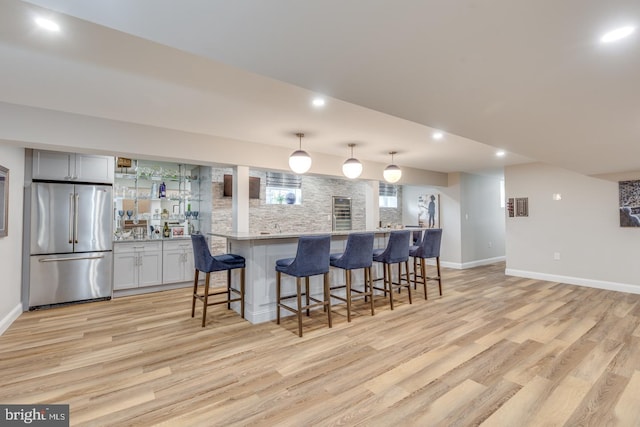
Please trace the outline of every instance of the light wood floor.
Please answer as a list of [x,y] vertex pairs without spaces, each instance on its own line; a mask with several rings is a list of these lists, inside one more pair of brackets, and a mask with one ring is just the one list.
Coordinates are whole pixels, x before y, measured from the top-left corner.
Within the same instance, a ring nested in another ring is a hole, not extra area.
[[280,327],[273,322],[253,326],[222,306],[211,307],[207,328],[200,328],[199,309],[195,319],[191,319],[189,290],[178,290],[23,314],[0,338],[0,403],[70,403],[72,425],[266,425],[315,426],[338,425],[406,426],[469,425],[502,426],[549,425],[640,426],[640,296],[504,276],[502,264],[461,271],[444,269],[444,297],[438,297],[433,285],[427,302],[419,295],[410,306],[403,291],[394,312],[379,298],[374,318],[363,305],[349,325],[342,308],[337,309],[332,330],[326,327],[326,317],[318,311],[305,321],[305,336],[299,339],[295,321],[287,319]]

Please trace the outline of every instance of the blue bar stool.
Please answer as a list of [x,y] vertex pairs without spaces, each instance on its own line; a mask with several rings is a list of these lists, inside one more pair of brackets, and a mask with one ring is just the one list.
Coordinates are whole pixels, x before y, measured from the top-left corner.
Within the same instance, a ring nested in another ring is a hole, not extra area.
[[[298,324],[299,336],[302,337],[302,313],[305,309],[308,317],[310,313],[309,309],[316,306],[322,306],[327,311],[328,321],[328,326],[332,328],[331,305],[329,283],[330,235],[320,235],[316,236],[301,236],[299,239],[295,258],[280,259],[276,261],[276,274],[277,324],[280,324],[280,307],[297,314],[298,318]],[[324,274],[324,299],[320,300],[310,296],[309,287],[309,277]],[[281,296],[281,273],[296,277],[297,295]],[[296,308],[285,304],[281,301],[293,298],[297,298]],[[305,293],[301,289],[301,278],[305,278]],[[304,295],[306,304],[302,306],[302,295]]]
[[[411,236],[411,230],[404,230],[400,231],[391,231],[388,243],[385,249],[377,249],[373,251],[373,261],[379,262],[383,263],[384,268],[383,273],[384,288],[380,288],[374,287],[374,289],[384,291],[385,298],[389,292],[391,310],[394,310],[393,299],[393,287],[400,289],[405,286],[408,289],[409,303],[412,304],[408,261]],[[393,282],[391,271],[391,265],[398,264],[398,282]],[[402,264],[405,264],[405,272],[406,284],[402,284]]]
[[[433,280],[438,282],[440,297],[442,294],[440,264],[440,250],[442,235],[442,229],[426,229],[422,240],[418,246],[412,246],[410,249],[410,255],[414,261],[414,289],[416,289],[418,281],[424,285],[424,295],[427,300],[427,281]],[[426,276],[426,264],[425,260],[431,258],[436,258],[437,276],[430,277]],[[420,258],[420,264],[417,263]]]
[[[208,305],[227,304],[227,309],[230,309],[230,303],[240,301],[241,313],[241,317],[244,318],[245,271],[245,258],[241,256],[232,254],[226,254],[215,256],[211,255],[206,239],[203,234],[192,234],[191,237],[194,256],[195,271],[192,306],[192,312],[191,316],[194,317],[196,300],[197,299],[203,302],[202,328],[205,326],[207,309]],[[221,290],[210,293],[210,272],[227,270],[227,284],[226,289]],[[241,277],[240,290],[236,289],[231,286],[231,270],[241,268]],[[198,284],[199,272],[206,273],[205,287],[203,295],[198,294]],[[209,302],[209,296],[227,294],[226,299],[221,301]],[[230,298],[232,293],[239,295],[237,298]]]
[[[364,297],[366,303],[368,297],[370,302],[371,315],[374,315],[373,286],[371,271],[374,239],[374,233],[350,233],[348,237],[344,253],[334,254],[330,254],[330,265],[345,270],[345,285],[331,287],[331,290],[345,288],[345,298],[331,293],[331,297],[347,302],[347,321],[351,322],[351,314],[352,292],[355,292],[357,297]],[[351,288],[351,270],[363,269],[364,275],[364,289],[362,290]]]

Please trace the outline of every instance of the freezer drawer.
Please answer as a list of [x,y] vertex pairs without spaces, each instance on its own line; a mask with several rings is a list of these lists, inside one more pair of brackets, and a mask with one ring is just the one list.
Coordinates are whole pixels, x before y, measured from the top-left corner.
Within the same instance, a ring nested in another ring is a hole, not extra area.
[[112,252],[96,252],[95,253],[30,256],[30,283],[29,308],[47,305],[112,297]]

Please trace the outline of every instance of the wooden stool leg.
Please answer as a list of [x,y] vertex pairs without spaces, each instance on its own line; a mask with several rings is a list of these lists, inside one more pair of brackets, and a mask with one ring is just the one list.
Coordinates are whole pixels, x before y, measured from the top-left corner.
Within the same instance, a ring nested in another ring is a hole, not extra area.
[[393,301],[392,282],[391,265],[389,264],[383,264],[385,265],[387,280],[385,283],[385,292],[386,294],[387,284],[389,288],[390,307],[392,311],[394,308]]
[[421,258],[421,264],[422,278],[424,289],[425,300],[427,300],[428,299],[427,288],[426,263],[425,258]]
[[[305,293],[306,299],[305,297],[307,307],[310,305],[310,279],[309,277],[305,277]],[[306,311],[306,315],[309,316],[310,316],[310,310],[308,307]]]
[[194,280],[193,296],[192,303],[192,308],[191,317],[193,318],[195,314],[195,307],[197,296],[196,298],[197,292],[199,274],[199,270],[195,269]]
[[328,273],[324,273],[324,287],[325,301],[327,306],[327,310],[328,322],[329,328],[332,328],[332,320],[331,305],[330,286],[329,273],[327,272]]
[[440,262],[439,257],[436,257],[437,274],[438,278],[439,292],[440,296],[442,296],[441,276],[440,267]]
[[365,267],[365,287],[368,281],[368,283],[369,288],[368,289],[370,301],[371,311],[372,317],[375,313],[374,304],[374,292],[373,287],[372,274],[371,267],[367,267],[366,269]]
[[409,264],[408,260],[403,264],[405,264],[406,278],[408,292],[409,302],[411,305],[412,303],[411,286],[409,274]]
[[230,269],[228,270],[227,271],[227,305],[228,309],[231,309],[231,305],[230,301],[231,299],[231,269]]
[[205,284],[204,297],[203,301],[204,303],[203,310],[202,323],[202,327],[206,326],[205,325],[208,302],[209,290],[210,282],[210,274],[208,271],[206,274]]
[[241,300],[241,316],[244,320],[245,316],[245,268],[241,268],[241,283],[240,290],[241,296],[240,294]]
[[414,289],[418,289],[417,288],[418,268],[417,257],[415,257],[413,258],[414,272]]
[[298,321],[299,337],[302,337],[302,312],[301,303],[302,305],[301,298],[301,279],[300,277],[296,277],[297,299],[297,313]]
[[347,318],[348,322],[351,322],[351,302],[352,304],[351,295],[351,270],[345,270],[346,278],[346,292]]
[[387,294],[387,264],[385,263],[383,263],[383,280],[384,296],[386,300]]
[[276,299],[277,305],[276,303],[277,315],[277,324],[280,324],[280,313],[281,291],[281,272],[277,270],[276,275]]

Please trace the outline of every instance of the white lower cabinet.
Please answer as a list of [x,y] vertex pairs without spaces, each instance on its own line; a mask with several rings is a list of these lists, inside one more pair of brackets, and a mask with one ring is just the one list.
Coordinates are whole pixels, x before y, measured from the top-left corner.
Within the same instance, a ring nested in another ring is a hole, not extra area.
[[[194,275],[194,263],[191,239],[181,239],[177,240],[127,242],[114,242],[114,290],[122,290],[184,282],[192,282]],[[200,279],[205,278],[202,274]]]
[[163,241],[163,283],[169,283],[189,281],[193,280],[194,274],[194,262],[192,244],[190,240],[181,240],[177,241]]
[[158,285],[162,284],[162,242],[119,242],[114,245],[114,290],[127,289]]

